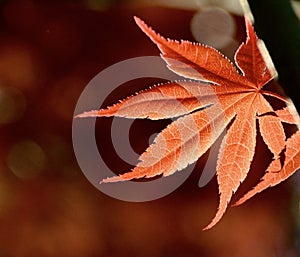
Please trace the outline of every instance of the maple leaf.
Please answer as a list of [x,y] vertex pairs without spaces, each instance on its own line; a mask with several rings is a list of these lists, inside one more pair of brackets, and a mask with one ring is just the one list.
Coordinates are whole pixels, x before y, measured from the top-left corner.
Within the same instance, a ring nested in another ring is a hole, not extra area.
[[[250,21],[245,17],[247,33],[246,42],[241,44],[235,54],[235,64],[211,47],[183,40],[180,42],[164,38],[155,32],[141,20],[135,17],[136,23],[149,38],[157,45],[161,52],[161,57],[167,62],[168,69],[192,81],[180,81],[161,84],[141,92],[105,109],[88,111],[76,117],[102,117],[116,116],[130,118],[146,118],[154,120],[179,117],[157,135],[154,141],[140,157],[140,161],[132,171],[113,177],[103,179],[101,183],[115,182],[160,175],[167,176],[181,170],[201,157],[211,146],[227,127],[228,129],[220,147],[217,165],[217,178],[220,196],[219,206],[215,217],[205,229],[210,229],[221,219],[233,195],[247,176],[255,151],[257,130],[259,131],[265,143],[273,155],[273,160],[261,182],[236,204],[239,204],[266,188],[278,184],[297,171],[300,165],[299,143],[299,131],[287,140],[285,134],[282,122],[297,124],[299,121],[290,105],[276,112],[263,95],[275,97],[284,102],[289,102],[285,98],[273,92],[261,90],[273,78],[273,74],[266,64],[258,46],[259,40]],[[285,160],[282,168],[280,159],[284,154]],[[257,129],[257,119],[259,130]]]

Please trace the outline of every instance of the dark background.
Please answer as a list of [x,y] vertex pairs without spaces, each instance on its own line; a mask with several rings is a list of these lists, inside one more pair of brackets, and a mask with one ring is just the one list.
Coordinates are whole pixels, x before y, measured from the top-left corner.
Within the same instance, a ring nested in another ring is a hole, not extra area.
[[[195,41],[190,31],[190,22],[196,10],[179,9],[128,1],[52,1],[13,0],[1,2],[0,25],[0,222],[0,256],[138,256],[143,257],[170,256],[240,256],[259,257],[283,256],[290,257],[299,256],[299,191],[295,176],[277,187],[265,191],[239,207],[229,208],[222,220],[211,230],[202,233],[202,228],[206,226],[215,214],[218,203],[218,193],[216,177],[204,189],[197,186],[207,154],[199,160],[193,173],[183,185],[170,195],[158,200],[142,203],[125,202],[111,198],[94,188],[85,177],[78,166],[72,148],[72,121],[76,104],[81,92],[90,80],[102,70],[122,60],[134,57],[160,54],[155,45],[138,29],[133,20],[134,15],[141,17],[167,37]],[[127,164],[117,157],[109,138],[111,119],[106,118],[97,121],[97,139],[106,161],[115,172],[123,171]],[[255,158],[248,178],[237,193],[235,200],[258,182],[272,157],[259,135]],[[133,147],[141,154],[146,147],[151,133],[158,132],[166,125],[166,121],[138,121],[132,129],[131,138]],[[111,104],[153,84],[153,80],[140,81],[113,93],[106,99],[105,104]],[[237,27],[233,40],[239,44],[246,38],[243,17],[232,15]],[[236,44],[220,50],[231,57]]]

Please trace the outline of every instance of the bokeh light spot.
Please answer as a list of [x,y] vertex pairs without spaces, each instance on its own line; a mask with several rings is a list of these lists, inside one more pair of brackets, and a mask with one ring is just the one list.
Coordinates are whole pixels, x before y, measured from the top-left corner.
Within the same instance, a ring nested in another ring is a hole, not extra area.
[[49,95],[49,106],[53,109],[54,113],[67,120],[71,120],[73,117],[74,107],[76,103],[81,92],[81,88],[86,84],[86,81],[78,76],[73,75],[71,76],[67,76],[58,80],[53,83],[51,92]]
[[35,89],[38,81],[42,73],[42,66],[36,54],[34,49],[32,47],[16,41],[14,40],[8,40],[0,43],[1,52],[0,65],[0,74],[1,82],[8,86],[12,86],[21,90],[22,91]]
[[299,20],[300,20],[300,2],[295,0],[292,0],[291,2],[293,9]]
[[40,173],[44,167],[46,162],[46,156],[42,148],[35,142],[31,140],[25,140],[15,144],[11,149],[8,156],[8,165],[11,171],[19,178],[24,179],[28,179],[36,177]]
[[14,88],[10,87],[0,87],[0,124],[6,124],[14,122],[18,120],[23,114],[25,110],[26,104],[26,100],[23,94],[18,90]]
[[236,31],[236,26],[234,21],[232,17],[228,12],[223,9],[215,7],[210,7],[196,13],[191,21],[191,30],[193,35],[198,42],[211,46],[217,49],[221,49],[226,47],[233,42],[233,37]]

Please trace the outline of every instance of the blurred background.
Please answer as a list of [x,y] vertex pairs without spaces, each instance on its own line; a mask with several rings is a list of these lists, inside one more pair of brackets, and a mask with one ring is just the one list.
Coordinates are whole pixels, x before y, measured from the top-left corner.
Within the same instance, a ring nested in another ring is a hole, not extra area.
[[[139,16],[164,36],[176,39],[185,39],[212,45],[231,58],[239,45],[245,38],[245,30],[240,1],[195,0],[191,1],[169,0],[102,0],[55,1],[7,0],[0,2],[0,220],[0,256],[133,256],[146,257],[189,256],[292,257],[300,256],[299,175],[295,175],[287,181],[258,195],[240,207],[229,208],[220,223],[210,231],[202,232],[202,228],[206,226],[214,216],[218,203],[218,193],[216,177],[203,188],[198,188],[198,181],[208,154],[198,161],[193,173],[183,185],[170,195],[154,201],[142,203],[125,202],[111,198],[94,188],[85,177],[78,166],[72,148],[72,122],[76,103],[82,91],[91,79],[102,70],[120,61],[139,56],[158,55],[157,47],[134,25],[133,16]],[[117,173],[131,168],[119,158],[114,150],[109,136],[112,118],[97,120],[96,136],[99,143],[100,152],[110,168]],[[259,136],[257,150],[249,176],[233,200],[237,199],[259,181],[272,157]],[[150,135],[166,127],[167,121],[142,121],[135,122],[130,135],[133,149],[140,154],[146,149]],[[111,104],[153,84],[159,80],[144,79],[112,92],[103,105]],[[299,2],[294,1],[294,5],[299,14]]]

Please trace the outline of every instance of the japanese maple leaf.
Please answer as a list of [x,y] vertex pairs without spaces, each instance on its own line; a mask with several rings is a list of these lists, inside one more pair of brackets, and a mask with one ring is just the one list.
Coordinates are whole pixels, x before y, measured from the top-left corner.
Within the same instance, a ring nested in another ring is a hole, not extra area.
[[[290,176],[300,167],[300,154],[298,149],[300,144],[300,133],[298,132],[287,140],[285,134],[282,122],[295,123],[299,122],[290,106],[276,112],[263,95],[275,97],[284,102],[289,102],[285,98],[274,93],[262,89],[273,77],[271,71],[266,64],[258,46],[259,40],[250,21],[246,17],[247,38],[246,42],[241,44],[235,54],[235,65],[219,52],[211,47],[187,41],[180,42],[164,38],[157,34],[140,19],[135,17],[136,23],[160,49],[162,57],[166,62],[170,70],[190,80],[165,83],[141,92],[105,109],[91,111],[78,115],[78,117],[90,117],[117,116],[129,118],[146,118],[154,120],[178,117],[157,136],[153,142],[140,157],[140,161],[132,171],[114,177],[103,179],[102,183],[122,181],[145,177],[149,178],[159,175],[168,176],[194,162],[206,152],[226,128],[228,129],[220,147],[217,165],[217,179],[219,187],[220,198],[218,210],[215,217],[205,229],[213,227],[222,217],[233,195],[246,177],[255,152],[256,136],[259,131],[264,141],[273,155],[273,160],[261,182],[238,202],[239,204],[267,187],[276,185]],[[280,160],[281,157],[285,157],[283,167]],[[257,119],[259,130],[257,129]]]

